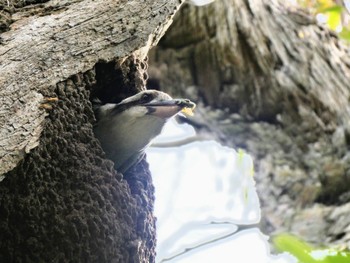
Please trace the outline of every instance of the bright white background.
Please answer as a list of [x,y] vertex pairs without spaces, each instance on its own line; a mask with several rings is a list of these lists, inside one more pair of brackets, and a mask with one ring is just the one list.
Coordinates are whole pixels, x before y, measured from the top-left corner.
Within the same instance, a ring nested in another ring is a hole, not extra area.
[[[237,235],[228,235],[234,232],[235,224],[251,224],[258,223],[260,219],[260,210],[258,197],[255,188],[253,165],[251,157],[241,151],[237,152],[212,141],[190,143],[184,146],[173,148],[156,148],[150,147],[147,151],[147,157],[153,177],[156,193],[155,214],[157,218],[157,262],[205,263],[218,262],[287,263],[296,263],[295,259],[286,254],[275,256],[270,255],[268,242],[268,237],[261,233],[257,228],[245,231]],[[185,124],[179,125],[174,121],[170,121],[155,142],[165,142],[174,141],[194,135],[193,128]],[[188,249],[217,238],[221,239],[171,259],[170,258],[183,252]],[[230,236],[223,239],[219,237]]]

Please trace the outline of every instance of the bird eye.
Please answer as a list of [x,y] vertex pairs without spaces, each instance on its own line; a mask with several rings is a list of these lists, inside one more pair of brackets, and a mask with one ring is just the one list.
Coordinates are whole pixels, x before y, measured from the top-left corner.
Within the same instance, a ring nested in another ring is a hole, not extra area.
[[146,93],[142,95],[141,99],[142,103],[146,103],[152,100],[152,96],[149,94]]

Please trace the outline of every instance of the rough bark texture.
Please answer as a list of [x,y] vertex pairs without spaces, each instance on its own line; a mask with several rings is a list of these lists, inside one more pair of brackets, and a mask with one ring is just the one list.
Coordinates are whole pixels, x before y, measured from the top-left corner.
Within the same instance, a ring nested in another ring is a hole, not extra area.
[[150,65],[150,85],[156,85],[163,89],[202,100],[207,108],[198,109],[196,121],[198,130],[210,133],[219,140],[235,148],[244,148],[254,157],[257,170],[256,179],[263,212],[262,227],[264,232],[291,231],[315,243],[327,243],[346,242],[350,247],[350,216],[348,211],[350,191],[350,155],[348,151],[350,140],[350,95],[350,52],[333,33],[317,25],[313,18],[304,12],[271,0],[217,0],[211,5],[203,7],[184,6],[169,31],[152,54]]
[[[145,88],[147,64],[146,56],[148,49],[158,41],[182,2],[176,1],[89,1],[50,1],[43,4],[27,5],[44,1],[0,1],[0,27],[1,33],[0,52],[0,172],[1,177],[0,188],[0,262],[155,262],[155,219],[153,215],[154,190],[148,166],[145,160],[122,176],[113,169],[113,163],[107,159],[92,131],[95,120],[90,101],[92,97],[98,97],[104,102],[118,102],[123,98]],[[57,102],[45,106],[46,110],[40,107],[43,97],[59,98]]]
[[0,132],[1,136],[0,145],[0,175],[15,167],[18,162],[31,149],[37,146],[45,114],[44,110],[38,107],[42,97],[40,92],[75,74],[89,70],[99,61],[110,61],[114,59],[123,58],[137,51],[139,58],[144,58],[150,47],[156,43],[171,22],[171,17],[178,8],[179,1],[171,1],[166,3],[154,1],[118,1],[104,0],[98,1],[87,0],[83,1],[51,1],[47,3],[18,10],[12,17],[11,30],[2,34],[0,50],[1,61],[0,68],[1,73],[0,80],[1,89],[0,94]]

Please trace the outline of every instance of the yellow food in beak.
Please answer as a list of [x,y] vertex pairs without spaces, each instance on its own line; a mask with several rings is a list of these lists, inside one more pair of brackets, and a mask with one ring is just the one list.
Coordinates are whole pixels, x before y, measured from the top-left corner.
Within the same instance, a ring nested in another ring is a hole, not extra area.
[[195,109],[196,105],[197,104],[191,103],[193,104],[189,107],[185,107],[180,111],[187,116],[192,116],[194,115],[193,110]]

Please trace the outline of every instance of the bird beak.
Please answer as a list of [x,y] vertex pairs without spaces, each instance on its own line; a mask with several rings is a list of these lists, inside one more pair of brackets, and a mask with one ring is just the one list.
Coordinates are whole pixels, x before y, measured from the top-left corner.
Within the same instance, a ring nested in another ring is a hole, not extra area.
[[143,105],[146,106],[148,110],[148,114],[159,117],[160,118],[167,119],[175,115],[183,109],[183,108],[188,107],[189,103],[193,103],[186,99],[171,99],[173,100],[168,100],[152,102]]

